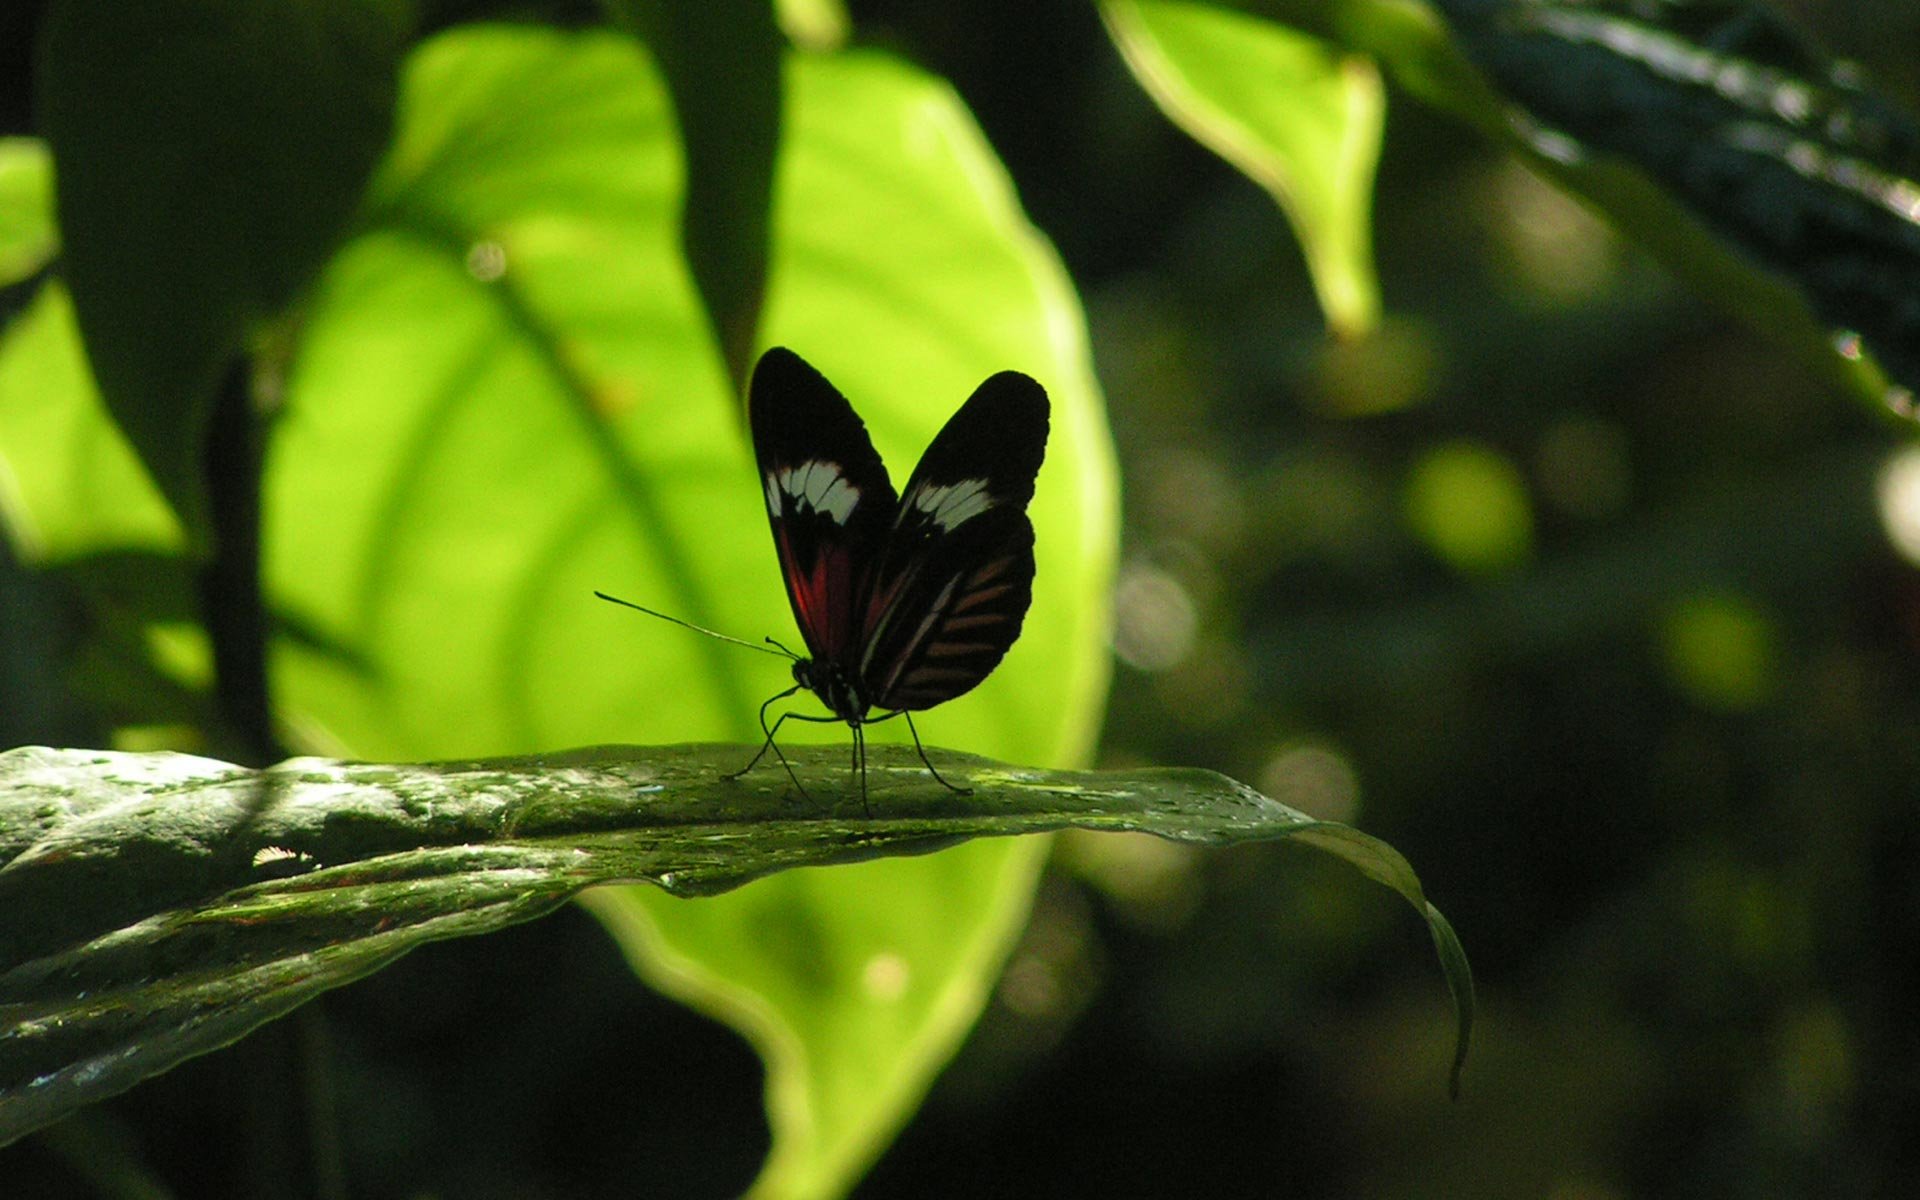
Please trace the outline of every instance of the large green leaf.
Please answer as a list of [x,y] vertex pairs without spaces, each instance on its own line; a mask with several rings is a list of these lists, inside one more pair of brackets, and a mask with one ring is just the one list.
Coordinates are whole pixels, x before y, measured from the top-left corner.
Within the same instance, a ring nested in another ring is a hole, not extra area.
[[603,6],[641,35],[651,51],[670,90],[686,164],[685,192],[680,215],[683,250],[734,382],[743,389],[749,375],[764,291],[772,179],[781,118],[781,46],[774,13],[766,0],[705,0],[696,6],[677,0],[603,0]]
[[[1471,983],[1455,937],[1398,854],[1354,829],[1312,820],[1226,778],[1193,769],[1081,774],[1007,767],[969,756],[941,755],[942,773],[973,788],[965,798],[932,782],[912,751],[894,746],[874,756],[869,815],[844,814],[797,799],[777,769],[738,782],[722,774],[748,746],[593,749],[518,759],[408,766],[297,759],[261,772],[185,755],[25,749],[0,752],[0,1145],[218,1045],[425,942],[490,931],[543,914],[584,887],[616,879],[644,879],[677,897],[709,896],[774,871],[934,850],[968,838],[1070,828],[1140,832],[1211,845],[1292,836],[1332,853],[1403,895],[1428,922],[1461,1015],[1456,1077],[1471,1015]],[[845,772],[837,752],[811,747],[793,755],[811,790],[826,793]],[[911,985],[892,970],[870,982],[883,990]]]
[[386,144],[404,5],[400,0],[258,4],[248,0],[154,0],[130,5],[98,0],[58,0],[47,7],[36,77],[36,108],[56,160],[63,261],[100,391],[197,543],[204,525],[202,436],[217,378],[253,323],[276,314],[310,280],[357,206],[368,173]]
[[[307,747],[376,758],[442,757],[604,741],[754,737],[758,702],[787,684],[780,664],[593,601],[597,587],[745,637],[791,632],[735,395],[678,248],[683,171],[663,86],[636,45],[616,36],[469,28],[424,45],[406,73],[395,152],[377,179],[364,225],[323,276],[307,313],[267,478],[266,567],[274,606],[311,636],[278,643],[275,676],[290,735]],[[1053,437],[1032,507],[1040,572],[1024,637],[992,680],[920,722],[925,737],[1020,761],[1069,764],[1088,753],[1105,688],[1106,597],[1116,538],[1111,455],[1074,298],[1052,253],[1025,222],[998,165],[947,88],[881,55],[789,59],[786,127],[776,183],[766,338],[799,349],[851,397],[898,475],[982,377],[1011,366],[1040,378],[1054,399]],[[775,1148],[764,1190],[797,1195],[837,1192],[891,1134],[970,1023],[1022,916],[1043,847],[1033,842],[972,845],[934,858],[789,874],[696,907],[642,889],[600,894],[594,907],[654,980],[741,1027],[767,1054]],[[901,987],[873,990],[873,963],[894,964]],[[843,740],[837,727],[793,735]]]
[[1383,85],[1370,59],[1337,50],[1325,41],[1269,21],[1189,0],[1107,0],[1100,6],[1108,28],[1134,74],[1171,119],[1272,194],[1290,220],[1304,250],[1320,303],[1333,330],[1347,335],[1365,332],[1378,318],[1379,298],[1371,257],[1371,196],[1384,115]]

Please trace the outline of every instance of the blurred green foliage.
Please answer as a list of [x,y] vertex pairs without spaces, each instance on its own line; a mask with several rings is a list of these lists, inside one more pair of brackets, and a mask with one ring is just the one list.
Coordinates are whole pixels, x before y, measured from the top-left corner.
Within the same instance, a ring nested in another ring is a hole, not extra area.
[[[1739,256],[1683,284],[1646,250],[1684,258],[1696,235],[1658,217],[1618,231],[1562,189],[1575,179],[1598,207],[1647,192],[1606,161],[1538,175],[1487,135],[1391,90],[1372,224],[1385,319],[1366,341],[1329,343],[1306,268],[1266,193],[1171,127],[1115,52],[1093,6],[878,0],[850,6],[854,41],[888,47],[955,86],[1080,288],[1127,485],[1114,631],[1119,662],[1099,754],[1103,761],[1205,763],[1309,811],[1356,821],[1406,852],[1471,949],[1490,1013],[1460,1105],[1439,1102],[1425,1049],[1442,1036],[1426,961],[1395,905],[1282,848],[1201,857],[1154,844],[1067,842],[979,1028],[857,1195],[1805,1196],[1898,1194],[1918,1168],[1908,1116],[1920,1101],[1913,854],[1920,841],[1920,575],[1913,564],[1913,452],[1809,349],[1831,331],[1762,334],[1723,313],[1774,308],[1783,287]],[[373,1194],[729,1194],[753,1175],[757,1064],[726,1035],[638,992],[599,934],[576,916],[419,956],[326,1001],[324,1027],[286,1026],[147,1086],[66,1142],[9,1150],[10,1178],[76,1193],[74,1168],[130,1141],[158,1171],[243,1193],[198,1151],[233,1130],[209,1092],[258,1097],[278,1039],[331,1039],[344,1146]],[[1860,61],[1896,108],[1920,104],[1920,5],[1908,0],[1803,0],[1788,7],[1823,42]],[[9,574],[7,624],[55,650],[84,641],[58,590]],[[9,683],[8,734],[85,741],[89,710]],[[1237,9],[1343,11],[1397,31],[1428,27],[1423,4],[1272,2]],[[827,367],[859,400],[895,393],[865,340]],[[1450,77],[1436,59],[1386,75],[1432,99]],[[271,1164],[272,1090],[242,1139]],[[39,675],[15,635],[3,660],[10,681]],[[614,627],[652,655],[703,652]]]

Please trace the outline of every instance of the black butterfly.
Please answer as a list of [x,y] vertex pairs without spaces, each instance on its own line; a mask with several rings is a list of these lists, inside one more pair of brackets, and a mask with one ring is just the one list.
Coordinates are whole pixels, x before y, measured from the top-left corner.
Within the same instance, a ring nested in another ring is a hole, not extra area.
[[[766,740],[742,775],[771,750],[787,765],[774,739],[784,720],[843,721],[854,731],[853,759],[865,802],[865,725],[905,715],[920,756],[935,779],[952,788],[926,758],[910,714],[960,696],[987,678],[1017,638],[1031,600],[1034,531],[1025,512],[1044,453],[1049,411],[1046,393],[1031,377],[1012,371],[999,372],[982,383],[930,444],[901,493],[897,494],[862,422],[844,396],[797,354],[776,346],[758,360],[748,391],[751,431],[778,558],[795,618],[811,658],[775,645],[792,659],[795,685],[764,703],[759,718]],[[804,688],[814,693],[833,715],[819,718],[788,712],[768,727],[767,709]]]

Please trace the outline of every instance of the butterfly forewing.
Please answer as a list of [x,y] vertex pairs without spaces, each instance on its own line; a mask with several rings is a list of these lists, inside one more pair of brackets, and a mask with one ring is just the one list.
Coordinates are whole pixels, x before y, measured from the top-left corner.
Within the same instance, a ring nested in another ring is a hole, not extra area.
[[981,384],[929,445],[902,492],[894,544],[910,544],[914,538],[950,532],[965,521],[993,507],[1008,506],[1022,509],[1031,500],[1048,433],[1048,403],[1044,390],[1030,376],[1004,370]]
[[885,469],[861,421],[843,395],[817,371],[792,352],[778,347],[766,351],[756,366],[749,389],[749,414],[752,436],[779,561],[797,623],[814,659],[843,662],[856,654],[865,582],[872,575],[873,557],[885,543],[897,511],[897,499]]

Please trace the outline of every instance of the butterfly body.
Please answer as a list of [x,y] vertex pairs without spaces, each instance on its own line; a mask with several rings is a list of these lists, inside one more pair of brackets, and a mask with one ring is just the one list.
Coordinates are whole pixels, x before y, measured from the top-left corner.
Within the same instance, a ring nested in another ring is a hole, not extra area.
[[792,674],[796,684],[802,689],[812,692],[836,718],[851,725],[861,724],[872,707],[860,686],[859,680],[837,664],[829,661],[801,658],[794,661]]

